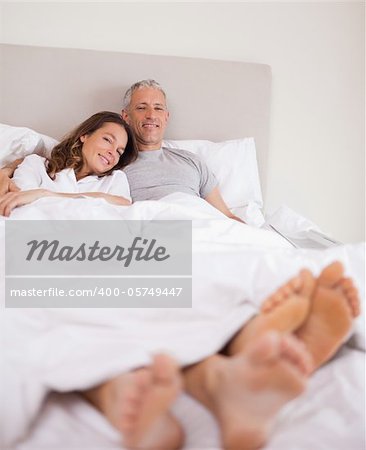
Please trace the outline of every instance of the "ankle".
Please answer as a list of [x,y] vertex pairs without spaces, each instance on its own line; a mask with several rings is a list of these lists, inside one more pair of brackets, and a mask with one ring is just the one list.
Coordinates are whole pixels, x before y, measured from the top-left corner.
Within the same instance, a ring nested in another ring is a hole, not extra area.
[[256,427],[245,429],[245,432],[242,428],[238,428],[236,431],[231,429],[227,436],[223,436],[223,448],[226,450],[261,450],[266,443],[268,439],[268,427]]
[[178,450],[183,447],[185,440],[185,436],[183,428],[176,418],[171,413],[167,413],[161,417],[154,424],[143,436],[137,437],[133,435],[130,436],[124,435],[124,446],[131,450],[139,449],[140,450]]
[[101,391],[103,387],[103,385],[99,385],[95,387],[79,393],[85,398],[85,399],[95,407],[101,411],[102,411],[102,396]]
[[227,357],[219,355],[214,355],[210,360],[204,370],[202,376],[201,393],[202,391],[202,400],[200,400],[207,408],[213,412],[216,410],[216,401],[215,401],[222,379],[225,375],[225,364],[228,359]]

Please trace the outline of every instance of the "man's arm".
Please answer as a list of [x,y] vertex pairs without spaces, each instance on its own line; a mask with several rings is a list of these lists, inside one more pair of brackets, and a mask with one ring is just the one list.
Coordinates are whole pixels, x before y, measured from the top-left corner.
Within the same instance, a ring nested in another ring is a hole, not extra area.
[[12,176],[15,170],[18,166],[23,160],[25,158],[21,158],[14,161],[5,166],[1,169],[0,170],[0,197],[8,192],[14,192],[19,191],[19,189],[11,179]]
[[205,200],[224,214],[228,217],[234,220],[238,221],[242,223],[246,223],[243,220],[231,213],[231,212],[224,201],[221,195],[218,187],[215,187],[205,198]]

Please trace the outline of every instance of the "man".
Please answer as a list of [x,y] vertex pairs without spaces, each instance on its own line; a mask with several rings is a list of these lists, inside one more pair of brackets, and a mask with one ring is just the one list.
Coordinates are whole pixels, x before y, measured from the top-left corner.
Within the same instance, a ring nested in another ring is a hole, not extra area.
[[153,80],[143,80],[136,83],[129,88],[124,96],[122,116],[131,127],[136,137],[140,153],[137,161],[126,168],[126,172],[131,188],[131,194],[133,201],[142,200],[157,200],[166,195],[176,192],[182,192],[204,198],[210,204],[232,219],[242,221],[230,212],[221,196],[216,178],[202,161],[195,155],[187,151],[175,149],[162,148],[162,144],[166,127],[168,123],[169,117],[166,101],[166,94],[158,83]]
[[[169,119],[165,93],[159,84],[153,80],[142,80],[132,85],[124,95],[122,116],[131,127],[136,137],[140,153],[137,161],[124,169],[129,181],[133,201],[152,200],[158,200],[167,195],[177,192],[182,192],[192,195],[201,197],[228,217],[241,222],[243,221],[231,213],[221,196],[216,178],[201,159],[190,152],[183,150],[162,148],[162,144],[166,127]],[[10,191],[17,191],[16,185],[9,179],[20,160],[18,160],[0,171],[0,195]]]

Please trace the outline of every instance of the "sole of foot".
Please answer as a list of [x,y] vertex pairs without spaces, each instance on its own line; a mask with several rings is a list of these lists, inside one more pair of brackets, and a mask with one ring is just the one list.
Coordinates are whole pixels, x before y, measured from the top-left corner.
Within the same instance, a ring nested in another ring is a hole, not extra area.
[[310,308],[310,302],[315,286],[315,280],[310,271],[304,269],[297,275],[284,284],[263,302],[260,313],[247,323],[228,346],[228,354],[233,355],[246,349],[247,345],[251,342],[269,331],[276,331],[282,334],[290,333],[298,329],[306,319]]
[[307,319],[301,327],[296,332],[297,337],[304,343],[312,355],[314,362],[314,370],[330,359],[336,352],[343,343],[350,331],[353,323],[354,318],[360,314],[360,302],[357,290],[353,282],[350,278],[344,277],[344,270],[343,265],[339,262],[334,262],[325,268],[318,277],[311,303],[309,314]]
[[180,448],[183,442],[183,430],[179,423],[169,411],[171,406],[181,391],[182,387],[182,380],[177,363],[170,357],[163,354],[155,355],[151,366],[120,375],[104,385],[103,398],[103,411],[109,420],[123,435],[123,443],[128,449],[149,450],[172,450]]
[[287,403],[301,394],[305,389],[308,375],[312,369],[311,357],[301,342],[293,336],[282,336],[276,332],[268,332],[267,334],[250,343],[244,353],[230,357],[221,357],[214,359],[212,365],[207,372],[206,395],[206,405],[214,414],[218,420],[221,431],[224,450],[246,450],[259,448],[265,444],[273,421],[279,410]]

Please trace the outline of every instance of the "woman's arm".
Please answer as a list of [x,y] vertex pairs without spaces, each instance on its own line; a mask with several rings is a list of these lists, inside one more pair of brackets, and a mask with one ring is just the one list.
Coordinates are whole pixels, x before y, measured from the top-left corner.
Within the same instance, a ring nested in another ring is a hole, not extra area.
[[22,206],[31,203],[40,198],[47,196],[49,191],[42,189],[33,189],[33,190],[13,192],[9,192],[4,195],[0,198],[0,215],[8,217],[13,209],[19,206]]
[[70,193],[62,193],[54,192],[43,189],[32,189],[32,190],[16,192],[9,192],[1,197],[0,198],[0,215],[8,217],[13,209],[19,206],[22,206],[33,202],[43,197],[52,197],[75,198],[89,197],[98,198],[103,198],[110,203],[123,206],[131,205],[131,201],[123,197],[114,195],[97,192],[77,193],[76,194]]
[[116,195],[103,193],[99,192],[91,192],[72,194],[74,193],[58,193],[54,192],[56,193],[50,193],[56,196],[57,196],[69,198],[79,198],[86,197],[99,198],[103,198],[110,203],[118,205],[125,206],[131,205],[132,202],[124,197]]

